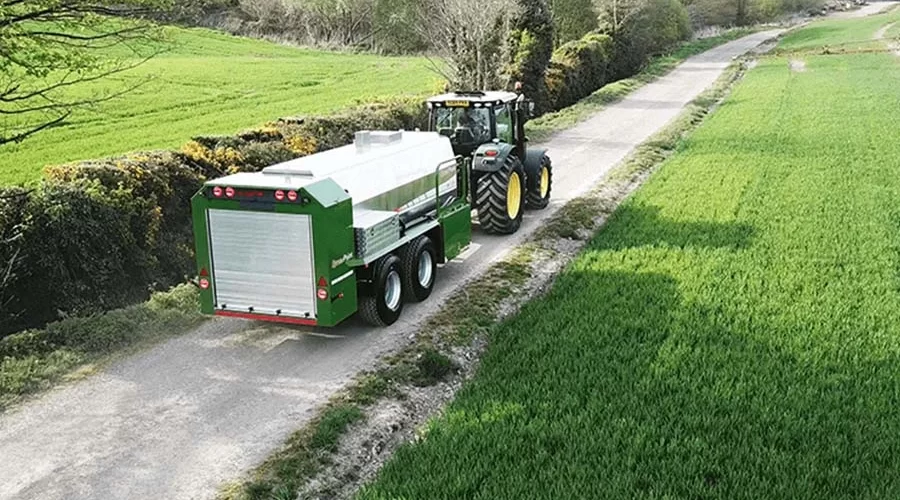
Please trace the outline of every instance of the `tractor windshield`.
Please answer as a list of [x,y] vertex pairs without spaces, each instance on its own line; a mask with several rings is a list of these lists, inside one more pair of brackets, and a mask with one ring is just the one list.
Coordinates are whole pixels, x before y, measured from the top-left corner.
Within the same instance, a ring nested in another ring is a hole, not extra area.
[[453,142],[460,144],[482,144],[492,140],[490,128],[490,117],[488,108],[467,108],[437,108],[435,114],[435,128],[439,133],[451,137]]

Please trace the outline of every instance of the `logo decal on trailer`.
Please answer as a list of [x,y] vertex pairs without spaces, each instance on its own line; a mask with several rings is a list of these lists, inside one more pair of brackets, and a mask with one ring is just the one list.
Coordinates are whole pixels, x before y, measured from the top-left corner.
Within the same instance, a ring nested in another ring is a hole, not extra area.
[[332,268],[332,269],[336,268],[345,263],[352,258],[352,253],[347,253],[339,259],[335,260],[333,260],[331,264]]

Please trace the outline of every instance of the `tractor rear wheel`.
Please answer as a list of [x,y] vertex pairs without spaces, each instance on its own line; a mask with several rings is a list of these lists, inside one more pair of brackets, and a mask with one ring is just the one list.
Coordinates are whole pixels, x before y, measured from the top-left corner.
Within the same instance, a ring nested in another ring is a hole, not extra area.
[[509,155],[502,166],[498,171],[480,176],[476,189],[475,203],[479,222],[483,230],[489,233],[500,234],[508,234],[515,233],[521,225],[523,215],[525,192],[525,173],[521,162],[515,155]]
[[359,312],[363,320],[372,325],[381,327],[388,326],[397,321],[403,309],[403,287],[401,275],[401,262],[399,258],[391,253],[375,261],[372,271],[372,287],[371,292],[359,297]]
[[549,204],[551,196],[552,180],[552,165],[548,155],[542,155],[540,166],[534,179],[529,179],[529,188],[526,197],[526,206],[531,209],[545,209]]

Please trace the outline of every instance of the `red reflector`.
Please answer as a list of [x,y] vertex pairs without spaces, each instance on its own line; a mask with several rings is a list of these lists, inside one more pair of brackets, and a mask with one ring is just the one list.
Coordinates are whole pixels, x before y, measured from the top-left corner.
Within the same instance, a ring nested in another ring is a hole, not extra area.
[[326,300],[328,297],[328,293],[326,289],[322,288],[320,288],[317,293],[318,298],[321,300]]
[[289,191],[287,194],[289,201],[293,202],[297,200],[298,196],[296,191]]
[[496,150],[489,150],[485,151],[485,156],[491,157],[495,157],[498,155],[498,151]]
[[210,284],[209,280],[205,278],[203,278],[199,280],[199,284],[200,288],[205,290],[209,288]]
[[199,276],[200,275],[201,277],[205,277],[209,276],[209,274],[206,268],[201,269]]
[[275,192],[275,196],[276,200],[280,201],[284,200],[285,196],[285,195],[284,191],[280,190],[278,190]]
[[213,188],[213,193],[215,197],[220,197],[223,195],[223,191],[221,187],[217,186]]
[[325,278],[324,277],[320,277],[317,283],[317,284],[319,287],[323,287],[327,286],[327,282]]
[[226,197],[230,198],[234,197],[235,193],[234,189],[231,187],[227,187],[225,191]]

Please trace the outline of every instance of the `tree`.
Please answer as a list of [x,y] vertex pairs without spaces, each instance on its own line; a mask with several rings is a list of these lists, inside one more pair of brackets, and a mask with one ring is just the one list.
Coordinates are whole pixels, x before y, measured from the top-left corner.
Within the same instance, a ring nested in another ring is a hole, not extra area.
[[549,6],[546,0],[516,0],[519,6],[508,36],[504,86],[510,91],[517,80],[523,84],[523,92],[534,100],[538,113],[549,111],[545,76],[554,50],[554,25]]
[[434,65],[436,71],[440,72],[456,89],[475,90],[485,90],[499,87],[502,83],[501,77],[505,52],[503,45],[510,31],[512,20],[517,18],[518,6],[515,0],[424,0],[419,15],[418,28],[423,38],[442,59],[445,66]]
[[615,38],[616,34],[635,16],[643,9],[647,2],[646,0],[594,0],[595,4],[595,8],[598,15],[600,29],[605,31]]
[[549,3],[555,29],[555,45],[559,46],[567,42],[581,38],[598,27],[598,17],[594,9],[593,0],[550,0]]
[[0,0],[0,145],[19,142],[41,131],[64,123],[77,109],[107,100],[132,90],[139,82],[105,94],[81,95],[71,90],[75,87],[88,82],[100,80],[135,67],[162,51],[161,31],[141,17],[171,4],[172,0]]

